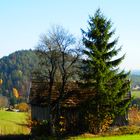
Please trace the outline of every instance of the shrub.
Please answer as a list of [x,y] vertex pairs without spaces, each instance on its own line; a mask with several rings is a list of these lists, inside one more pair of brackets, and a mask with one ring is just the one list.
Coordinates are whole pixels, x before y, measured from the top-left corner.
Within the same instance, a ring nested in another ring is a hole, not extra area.
[[31,130],[33,123],[32,119],[31,118],[31,112],[28,112],[26,115],[26,117],[27,127]]
[[100,132],[106,132],[109,128],[113,121],[112,117],[108,115],[107,114],[101,124]]
[[140,133],[140,127],[138,126],[130,125],[132,126],[125,126],[113,128],[104,135],[121,135],[132,134],[136,134]]
[[21,112],[28,112],[29,110],[29,105],[26,103],[21,103],[19,104],[15,107],[15,108],[19,110]]
[[46,120],[41,121],[33,120],[32,123],[31,132],[32,136],[38,137],[39,135],[39,137],[42,136],[50,136],[51,132],[50,134],[50,130],[48,126],[48,121]]
[[[87,117],[86,116],[86,121],[88,121],[89,127],[88,125],[88,130],[90,133],[97,134],[96,132],[102,133],[108,130],[113,121],[112,117],[109,115],[107,115],[103,118],[105,119],[100,120],[100,121],[99,123],[98,117],[94,115],[89,113]],[[100,126],[98,129],[97,126]]]
[[125,134],[135,134],[140,133],[140,127],[136,126],[132,126],[134,125],[130,126],[124,126],[119,128],[120,133]]
[[132,125],[140,125],[140,112],[137,106],[134,106],[130,108],[129,111],[129,124]]
[[9,104],[8,99],[6,96],[0,96],[0,108],[8,107]]

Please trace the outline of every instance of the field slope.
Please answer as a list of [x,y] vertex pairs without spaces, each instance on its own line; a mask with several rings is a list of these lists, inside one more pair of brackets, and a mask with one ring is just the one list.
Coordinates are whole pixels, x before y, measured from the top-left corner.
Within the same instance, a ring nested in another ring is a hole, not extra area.
[[4,135],[15,134],[13,135],[20,134],[29,134],[29,130],[26,126],[26,115],[25,113],[17,112],[1,111],[0,112],[0,135]]

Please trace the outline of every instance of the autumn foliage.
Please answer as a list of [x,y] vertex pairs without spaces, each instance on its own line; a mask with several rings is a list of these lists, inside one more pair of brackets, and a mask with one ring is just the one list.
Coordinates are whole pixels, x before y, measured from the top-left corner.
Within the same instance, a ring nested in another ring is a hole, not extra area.
[[20,97],[19,96],[18,90],[15,88],[13,88],[13,93],[16,98]]
[[132,125],[140,125],[140,109],[139,111],[138,107],[134,106],[130,108],[129,111],[129,124]]
[[4,80],[0,79],[0,85],[2,85],[3,81]]
[[21,103],[17,105],[16,108],[17,109],[22,112],[27,112],[29,109],[29,105],[26,103]]

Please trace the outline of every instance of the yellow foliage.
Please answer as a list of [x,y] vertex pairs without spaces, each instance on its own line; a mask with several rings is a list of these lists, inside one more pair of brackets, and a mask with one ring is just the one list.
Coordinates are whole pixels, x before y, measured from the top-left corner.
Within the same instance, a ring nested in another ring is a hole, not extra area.
[[29,105],[28,104],[23,102],[23,103],[18,104],[15,108],[20,110],[19,111],[23,112],[27,112],[29,109]]
[[13,88],[13,93],[16,98],[20,97],[19,96],[19,94],[16,88]]
[[139,111],[138,107],[134,106],[130,108],[129,111],[128,115],[129,119],[129,124],[132,125],[140,125],[140,109]]
[[65,122],[65,118],[62,116],[60,116],[60,119],[58,131],[62,134],[63,133],[66,131],[66,127],[65,129],[66,125]]
[[104,132],[107,131],[110,125],[110,123],[111,125],[113,121],[111,116],[107,115],[103,117],[105,118],[102,120],[99,119],[98,116],[93,115],[95,114],[87,113],[87,115],[85,119],[86,119],[89,124],[89,132],[92,133],[96,134],[100,132]]
[[107,115],[106,115],[103,121],[102,120],[100,131],[103,132],[104,132],[109,128],[110,124],[112,124],[113,121],[111,116]]
[[3,81],[4,80],[0,79],[0,85],[2,85]]

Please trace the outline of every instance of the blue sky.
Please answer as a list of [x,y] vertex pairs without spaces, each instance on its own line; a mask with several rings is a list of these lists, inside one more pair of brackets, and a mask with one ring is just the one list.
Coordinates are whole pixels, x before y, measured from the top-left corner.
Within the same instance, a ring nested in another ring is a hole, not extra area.
[[119,41],[118,45],[122,46],[122,51],[119,55],[126,53],[125,59],[121,65],[121,68],[127,70],[140,69],[139,55],[140,51],[140,0],[81,0],[0,0],[0,58],[11,53],[18,50],[29,49],[34,49],[38,42],[41,34],[46,32],[53,25],[61,25],[65,28],[70,32],[76,36],[81,36],[80,28],[87,29],[87,22],[89,18],[89,15],[93,16],[96,9],[100,8],[106,17],[112,20],[113,24],[113,28],[115,28],[116,32],[114,37],[119,37]]

